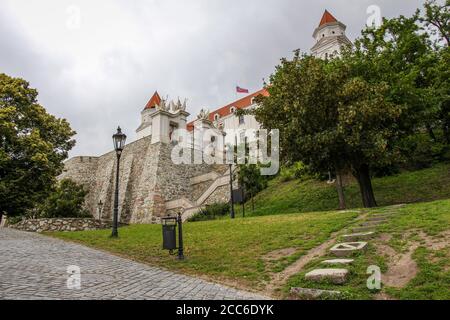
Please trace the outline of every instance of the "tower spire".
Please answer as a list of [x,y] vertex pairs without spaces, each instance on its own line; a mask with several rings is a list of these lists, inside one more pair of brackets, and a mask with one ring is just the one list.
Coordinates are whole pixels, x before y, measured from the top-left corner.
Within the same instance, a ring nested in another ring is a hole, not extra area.
[[326,24],[329,23],[339,22],[338,21],[328,10],[325,10],[325,11],[320,22],[319,27],[321,27]]
[[161,103],[161,99],[157,91],[155,91],[155,92],[151,98],[146,105],[144,110],[150,109],[154,108]]

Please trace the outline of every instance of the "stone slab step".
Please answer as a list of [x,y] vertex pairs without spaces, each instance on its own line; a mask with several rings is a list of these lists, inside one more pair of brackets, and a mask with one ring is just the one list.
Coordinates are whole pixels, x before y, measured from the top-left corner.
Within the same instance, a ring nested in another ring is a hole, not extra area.
[[331,260],[326,260],[321,262],[322,264],[333,265],[345,265],[352,264],[354,261],[354,259],[333,259]]
[[363,227],[368,227],[377,226],[381,225],[385,223],[384,221],[369,221],[367,222],[361,223],[360,226]]
[[352,229],[353,232],[356,233],[373,232],[375,232],[376,226],[367,226],[363,227],[357,227]]
[[369,240],[373,238],[376,234],[377,233],[372,231],[370,232],[366,232],[356,233],[352,234],[344,235],[342,237],[344,241],[349,242],[365,240]]
[[328,281],[334,284],[344,284],[348,279],[349,271],[346,269],[317,269],[310,272],[305,275],[305,280],[310,281],[317,282]]
[[389,221],[389,218],[384,216],[378,217],[374,216],[367,218],[367,221],[372,222],[376,222],[380,221],[385,222]]
[[367,249],[368,243],[366,242],[345,242],[347,243],[343,243],[337,244],[330,249],[330,252],[334,254],[335,256],[340,257],[347,257],[352,255],[356,252],[363,252]]
[[331,299],[335,298],[334,299],[338,298],[341,294],[342,293],[338,291],[322,290],[317,289],[299,288],[291,288],[291,294],[294,294],[298,296],[303,299],[311,300],[322,299],[320,298]]

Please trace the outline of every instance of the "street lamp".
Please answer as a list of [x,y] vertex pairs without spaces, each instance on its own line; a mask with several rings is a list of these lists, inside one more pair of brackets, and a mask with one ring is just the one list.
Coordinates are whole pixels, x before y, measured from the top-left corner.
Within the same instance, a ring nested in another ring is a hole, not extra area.
[[227,157],[227,161],[229,165],[230,175],[230,201],[231,219],[235,219],[234,203],[233,184],[233,173],[232,168],[234,160],[234,152],[233,148],[228,145],[227,145],[225,149],[226,149]]
[[98,207],[98,220],[101,221],[102,213],[103,204],[102,200],[99,200],[98,205],[97,203]]
[[117,158],[116,181],[114,205],[113,224],[112,233],[111,238],[118,238],[118,217],[119,195],[119,178],[120,160],[125,144],[127,136],[123,134],[120,127],[117,128],[117,133],[113,135],[114,148],[116,152]]

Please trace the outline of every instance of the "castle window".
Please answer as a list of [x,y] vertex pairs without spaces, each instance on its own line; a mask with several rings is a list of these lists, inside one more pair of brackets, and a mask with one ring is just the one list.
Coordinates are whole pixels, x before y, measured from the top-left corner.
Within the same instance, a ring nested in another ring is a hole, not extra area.
[[230,109],[230,113],[233,114],[236,112],[236,108],[235,107],[231,107]]
[[245,123],[245,117],[243,116],[239,116],[239,125],[244,125]]
[[240,142],[241,144],[246,143],[246,138],[245,131],[244,131],[240,133]]
[[219,114],[215,114],[214,117],[215,121],[218,121],[220,119],[220,115]]

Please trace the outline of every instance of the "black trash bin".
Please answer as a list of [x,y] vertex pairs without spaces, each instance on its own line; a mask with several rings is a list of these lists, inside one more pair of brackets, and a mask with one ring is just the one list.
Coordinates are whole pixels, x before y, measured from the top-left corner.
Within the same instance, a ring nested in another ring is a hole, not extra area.
[[176,240],[176,234],[177,218],[173,217],[166,217],[162,219],[163,243],[163,249],[168,250],[173,250],[177,249]]

